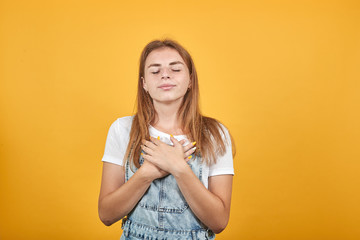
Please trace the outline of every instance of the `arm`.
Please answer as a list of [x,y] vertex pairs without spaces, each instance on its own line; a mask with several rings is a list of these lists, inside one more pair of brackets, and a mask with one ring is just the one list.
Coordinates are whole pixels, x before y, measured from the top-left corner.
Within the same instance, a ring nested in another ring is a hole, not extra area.
[[[126,216],[135,206],[141,198],[143,196],[153,180],[166,176],[169,174],[151,163],[145,160],[143,164],[127,182],[125,182],[125,176],[124,167],[116,164],[105,162],[103,164],[103,169],[101,186],[98,204],[98,211],[101,221],[107,226],[109,226]],[[191,143],[185,147],[185,159],[194,152],[193,145]]]
[[224,230],[227,225],[229,219],[232,188],[232,183],[233,175],[222,175],[214,176],[209,178],[209,190],[204,186],[193,172],[187,164],[175,171],[173,174],[181,191],[193,212],[199,219],[215,233],[219,233]]
[[125,176],[124,167],[122,166],[106,162],[103,163],[103,171],[101,187],[98,204],[98,211],[101,221],[107,226],[109,226],[126,216],[135,206],[146,191],[154,179],[164,176],[168,174],[147,161],[145,161],[142,165],[129,180],[125,184]]

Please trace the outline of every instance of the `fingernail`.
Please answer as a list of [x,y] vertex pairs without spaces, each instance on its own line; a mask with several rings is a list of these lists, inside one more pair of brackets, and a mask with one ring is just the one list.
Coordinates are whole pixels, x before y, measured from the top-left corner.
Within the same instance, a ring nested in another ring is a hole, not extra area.
[[191,145],[195,145],[196,143],[196,141],[195,141],[191,143],[193,144]]
[[170,135],[171,137],[175,137],[171,134]]
[[193,150],[196,150],[196,147],[194,147]]
[[143,153],[140,154],[143,155]]
[[160,140],[160,137],[158,135],[157,139]]
[[191,159],[192,157],[192,155],[191,155],[187,157],[189,158],[187,159]]

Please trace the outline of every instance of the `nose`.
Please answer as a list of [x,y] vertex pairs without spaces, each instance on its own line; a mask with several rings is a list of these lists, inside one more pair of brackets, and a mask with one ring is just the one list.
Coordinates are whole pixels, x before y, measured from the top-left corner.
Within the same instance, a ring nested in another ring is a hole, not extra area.
[[162,70],[162,74],[161,77],[162,79],[166,79],[170,78],[170,74],[168,69],[166,67],[163,72]]

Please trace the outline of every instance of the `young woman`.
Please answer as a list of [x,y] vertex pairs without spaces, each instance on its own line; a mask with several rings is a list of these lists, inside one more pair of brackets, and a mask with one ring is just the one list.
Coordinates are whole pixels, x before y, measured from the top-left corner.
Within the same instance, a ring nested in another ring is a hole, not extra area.
[[140,60],[137,99],[137,111],[135,115],[119,118],[110,125],[103,158],[103,173],[98,205],[99,216],[104,225],[109,226],[123,218],[122,228],[123,233],[120,239],[215,239],[215,233],[219,233],[225,229],[229,219],[233,174],[233,158],[235,154],[234,142],[227,128],[217,120],[201,115],[199,108],[199,90],[197,74],[191,56],[179,43],[170,39],[152,41],[143,49]]

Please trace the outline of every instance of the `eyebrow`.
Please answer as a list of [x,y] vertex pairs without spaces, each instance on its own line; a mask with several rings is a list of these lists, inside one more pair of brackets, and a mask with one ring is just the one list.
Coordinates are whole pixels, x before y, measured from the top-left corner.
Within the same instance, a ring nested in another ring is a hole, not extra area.
[[[169,64],[169,65],[182,64],[183,64],[183,63],[179,61],[175,61],[170,63]],[[161,64],[157,63],[153,63],[155,64],[151,64],[147,67],[149,68],[153,66],[161,66]]]

